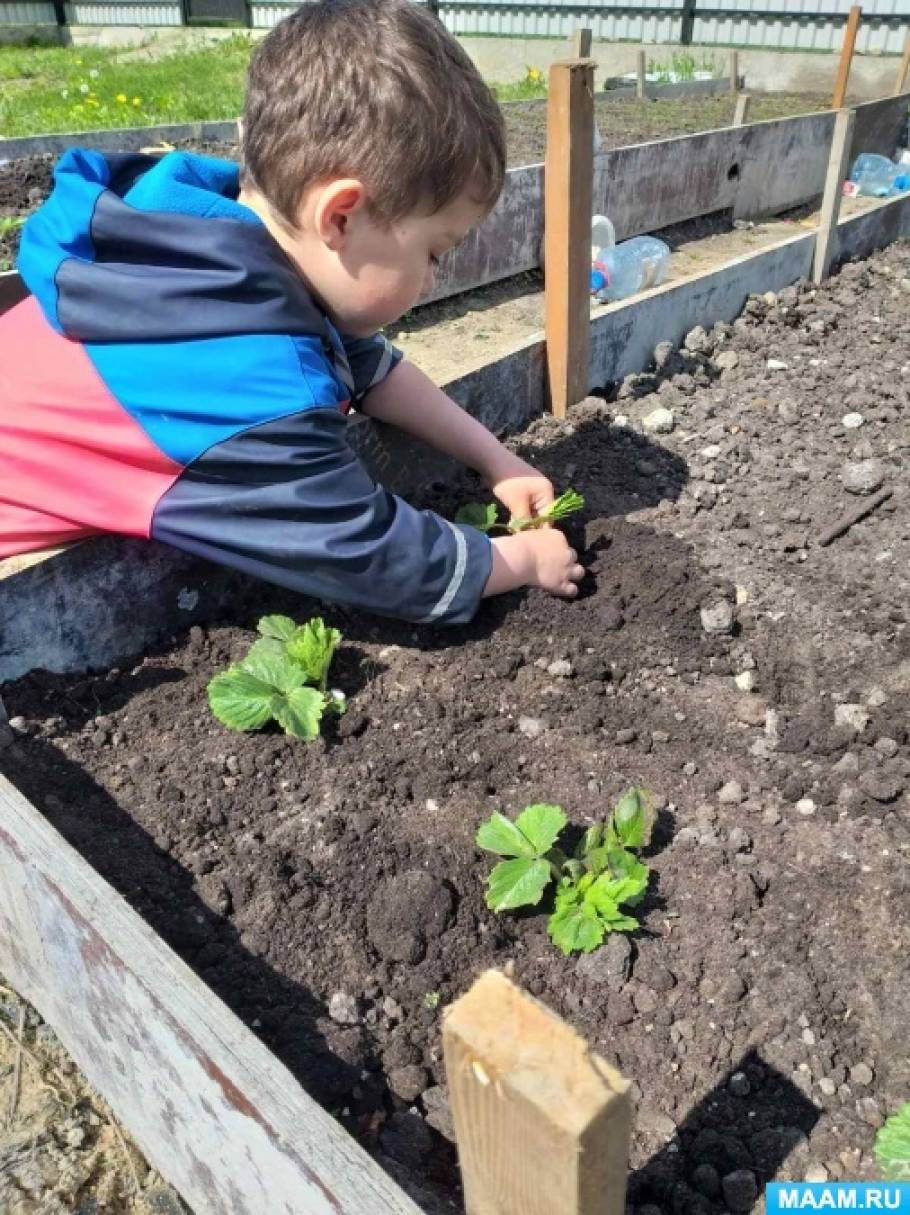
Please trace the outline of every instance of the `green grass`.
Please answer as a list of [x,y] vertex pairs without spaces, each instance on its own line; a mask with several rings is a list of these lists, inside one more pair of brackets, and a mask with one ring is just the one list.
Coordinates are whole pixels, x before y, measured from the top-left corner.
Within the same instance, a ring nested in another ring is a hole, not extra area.
[[143,52],[80,47],[0,47],[0,137],[234,118],[240,114],[247,65],[253,45],[247,35],[239,34],[212,46],[157,57],[152,45]]
[[547,96],[546,75],[542,73],[534,78],[529,71],[528,76],[522,81],[512,84],[492,84],[490,87],[496,98],[500,102],[532,100]]

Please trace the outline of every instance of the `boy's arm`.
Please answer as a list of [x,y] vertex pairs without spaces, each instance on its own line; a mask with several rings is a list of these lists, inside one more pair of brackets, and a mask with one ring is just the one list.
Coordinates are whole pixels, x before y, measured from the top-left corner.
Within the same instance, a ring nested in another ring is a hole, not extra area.
[[366,394],[359,409],[368,416],[395,425],[478,472],[514,517],[534,515],[554,500],[553,487],[547,478],[507,449],[494,435],[449,397],[415,366],[405,360],[397,364],[389,374]]

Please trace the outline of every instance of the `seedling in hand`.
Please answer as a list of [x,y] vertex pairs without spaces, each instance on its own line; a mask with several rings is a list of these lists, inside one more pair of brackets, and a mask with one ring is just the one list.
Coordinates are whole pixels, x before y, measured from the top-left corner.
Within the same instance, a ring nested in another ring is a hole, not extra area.
[[553,909],[547,929],[555,945],[568,955],[574,951],[590,952],[599,946],[609,931],[633,931],[640,922],[620,908],[636,906],[643,898],[649,879],[649,869],[635,854],[648,843],[655,816],[647,794],[634,786],[619,800],[608,822],[589,828],[570,858],[556,844],[568,818],[559,806],[540,804],[527,807],[514,822],[496,812],[479,829],[475,840],[479,847],[503,857],[489,875],[486,902],[491,910],[499,912],[527,905],[537,906],[551,880],[556,883]]
[[341,640],[340,631],[326,626],[322,619],[316,617],[300,627],[290,617],[274,615],[261,618],[257,627],[260,636],[244,659],[211,679],[207,690],[210,705],[215,716],[229,728],[240,731],[257,730],[275,719],[288,735],[311,741],[319,736],[322,719],[328,712],[343,713],[345,709],[344,693],[327,690],[328,673],[334,653]]
[[466,524],[486,533],[498,530],[511,534],[542,527],[557,522],[582,509],[586,500],[574,490],[570,489],[562,494],[536,516],[512,519],[507,523],[502,523],[497,520],[497,506],[492,503],[488,504],[470,503],[459,509],[455,517],[455,522]]

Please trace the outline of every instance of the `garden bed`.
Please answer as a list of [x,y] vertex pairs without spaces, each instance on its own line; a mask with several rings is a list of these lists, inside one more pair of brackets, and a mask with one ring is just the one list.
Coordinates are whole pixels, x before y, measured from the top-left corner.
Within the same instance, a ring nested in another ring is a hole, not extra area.
[[[770,1176],[870,1177],[873,1128],[908,1094],[910,768],[907,504],[897,496],[827,549],[812,540],[857,498],[844,491],[842,475],[899,484],[910,442],[910,249],[905,243],[845,271],[817,294],[788,289],[772,300],[752,299],[735,327],[692,336],[686,357],[661,352],[661,372],[628,378],[615,405],[591,400],[563,424],[540,419],[515,444],[557,481],[586,493],[587,515],[572,531],[592,571],[578,603],[518,594],[484,605],[472,627],[443,632],[327,611],[346,636],[333,680],[350,695],[350,712],[323,743],[307,746],[274,734],[230,735],[207,715],[205,683],[247,647],[258,615],[283,609],[302,619],[314,608],[268,588],[247,585],[224,620],[112,671],[77,678],[36,673],[2,689],[9,712],[26,720],[0,761],[10,778],[325,1104],[431,1208],[449,1209],[456,1182],[442,1084],[437,1012],[484,966],[514,962],[517,979],[567,1017],[636,1083],[641,1097],[629,1199],[640,1214],[752,1210],[758,1185]],[[633,941],[614,936],[600,953],[568,961],[547,941],[544,915],[493,916],[482,904],[486,862],[471,844],[478,823],[495,807],[513,813],[532,801],[558,801],[578,826],[596,819],[631,781],[651,786],[662,810],[650,861],[656,876]],[[661,405],[674,411],[675,431],[653,442],[610,416],[644,417]],[[734,636],[706,634],[699,609],[719,599],[738,604]],[[434,500],[450,509],[458,495],[450,488]],[[851,430],[841,418],[859,412],[864,424]]]

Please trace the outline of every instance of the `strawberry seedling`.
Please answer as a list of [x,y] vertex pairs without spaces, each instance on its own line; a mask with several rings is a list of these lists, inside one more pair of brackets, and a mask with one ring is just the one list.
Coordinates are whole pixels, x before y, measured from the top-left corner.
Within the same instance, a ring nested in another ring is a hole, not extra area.
[[608,821],[588,828],[571,857],[557,847],[557,841],[568,820],[560,806],[540,804],[527,807],[514,822],[497,812],[477,830],[476,843],[481,848],[503,858],[489,874],[486,903],[495,912],[539,904],[550,881],[556,883],[553,909],[547,929],[555,945],[567,955],[575,951],[590,952],[599,946],[610,931],[633,931],[640,922],[622,909],[636,906],[645,895],[650,871],[635,853],[649,842],[655,815],[647,794],[634,786],[618,801]]
[[909,1101],[888,1118],[876,1135],[874,1150],[885,1179],[891,1181],[910,1182],[910,1103]]
[[575,491],[570,489],[562,494],[536,516],[523,518],[514,518],[505,524],[497,520],[497,506],[492,503],[487,504],[473,503],[467,504],[456,513],[455,522],[467,524],[487,534],[497,529],[512,534],[541,527],[557,522],[582,509],[585,504],[584,498]]
[[326,626],[322,619],[316,617],[300,627],[290,617],[273,615],[261,618],[257,627],[261,635],[244,659],[211,679],[207,690],[210,705],[215,716],[230,729],[245,731],[260,729],[274,719],[287,734],[309,741],[319,737],[322,718],[329,712],[344,713],[345,699],[341,692],[327,691],[327,678],[333,655],[341,639],[340,631]]

